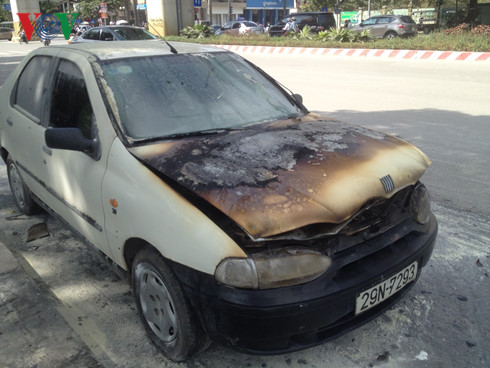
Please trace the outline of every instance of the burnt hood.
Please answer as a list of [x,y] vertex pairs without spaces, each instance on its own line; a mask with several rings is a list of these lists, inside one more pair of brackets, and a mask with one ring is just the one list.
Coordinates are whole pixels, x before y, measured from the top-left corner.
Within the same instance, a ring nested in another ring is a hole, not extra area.
[[160,172],[207,201],[235,221],[254,239],[275,235],[316,223],[341,223],[356,213],[364,203],[373,198],[387,198],[406,186],[414,184],[423,174],[431,162],[426,155],[412,145],[398,138],[356,126],[343,123],[311,113],[299,119],[290,119],[272,123],[260,124],[214,134],[153,143],[129,148],[130,152],[155,170]]

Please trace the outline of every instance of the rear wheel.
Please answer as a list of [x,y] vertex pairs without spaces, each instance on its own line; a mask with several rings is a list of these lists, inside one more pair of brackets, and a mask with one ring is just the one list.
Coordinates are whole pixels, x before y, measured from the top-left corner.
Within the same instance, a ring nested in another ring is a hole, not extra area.
[[393,39],[397,37],[397,36],[396,32],[390,31],[391,32],[387,32],[384,37],[387,39]]
[[38,205],[34,201],[29,190],[23,181],[21,177],[17,167],[11,156],[8,156],[7,161],[7,168],[9,183],[16,204],[20,211],[28,215],[32,215],[38,211]]
[[138,310],[148,336],[157,347],[170,359],[177,362],[183,362],[199,351],[205,346],[208,340],[195,314],[191,305],[185,296],[176,277],[163,258],[157,251],[150,247],[146,247],[137,254],[133,263],[132,274],[132,284]]

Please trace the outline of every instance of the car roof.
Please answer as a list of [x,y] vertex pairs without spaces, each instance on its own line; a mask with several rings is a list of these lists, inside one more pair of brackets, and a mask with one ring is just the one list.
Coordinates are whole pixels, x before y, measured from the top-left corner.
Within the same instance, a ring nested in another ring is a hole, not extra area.
[[299,15],[311,15],[328,14],[334,14],[331,12],[297,12],[295,13],[291,13],[284,17],[291,17]]
[[[173,54],[168,45],[163,40],[144,40],[141,41],[96,42],[71,44],[67,45],[54,45],[47,48],[40,48],[33,52],[40,54],[48,53],[49,50],[43,52],[44,49],[57,50],[61,51],[59,57],[65,52],[84,54],[87,59],[93,59],[106,60],[130,57],[136,57],[166,55]],[[223,49],[211,46],[184,42],[172,42],[170,43],[179,54],[204,53],[211,52],[229,52]]]

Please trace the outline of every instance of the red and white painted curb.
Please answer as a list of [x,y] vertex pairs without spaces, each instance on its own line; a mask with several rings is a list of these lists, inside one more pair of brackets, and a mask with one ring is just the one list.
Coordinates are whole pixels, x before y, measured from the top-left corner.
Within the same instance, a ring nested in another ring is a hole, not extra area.
[[467,52],[445,51],[411,50],[397,50],[375,49],[347,49],[325,48],[278,47],[260,46],[216,45],[214,46],[238,53],[253,53],[281,55],[279,54],[296,55],[336,56],[353,56],[373,58],[403,59],[440,60],[477,61],[485,61],[490,62],[490,52]]

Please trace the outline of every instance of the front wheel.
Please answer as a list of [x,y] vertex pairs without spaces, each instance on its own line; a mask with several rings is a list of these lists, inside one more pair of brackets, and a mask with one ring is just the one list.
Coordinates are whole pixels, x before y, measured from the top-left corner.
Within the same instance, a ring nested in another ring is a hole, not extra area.
[[8,155],[7,162],[7,169],[9,184],[16,204],[20,211],[27,215],[31,215],[37,212],[38,206],[34,201],[29,190],[23,181],[21,177],[17,167],[13,159]]
[[152,342],[170,359],[177,362],[185,361],[195,354],[205,345],[208,340],[197,318],[191,305],[184,294],[178,280],[159,252],[148,246],[138,253],[133,263],[132,272],[132,284],[138,310],[146,331]]

